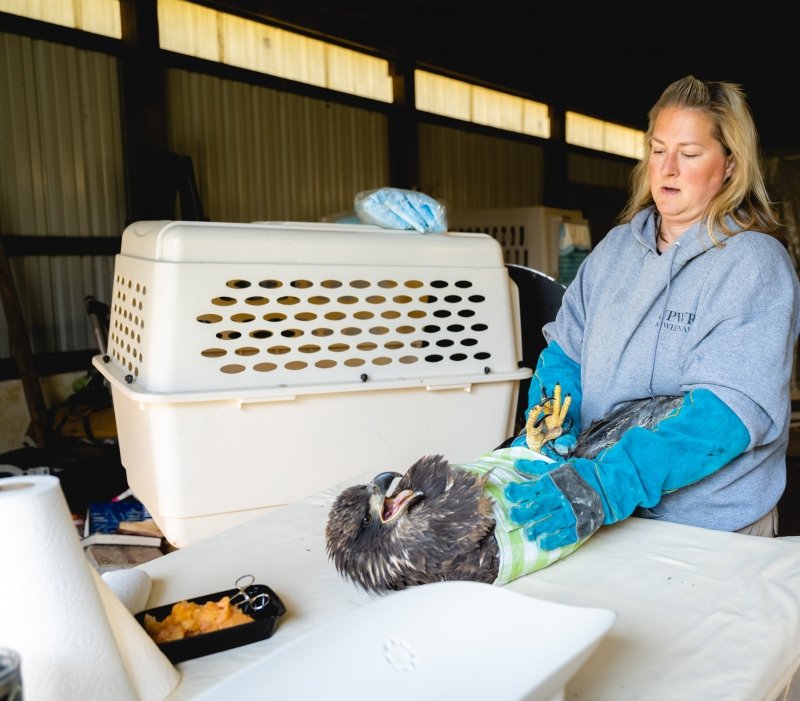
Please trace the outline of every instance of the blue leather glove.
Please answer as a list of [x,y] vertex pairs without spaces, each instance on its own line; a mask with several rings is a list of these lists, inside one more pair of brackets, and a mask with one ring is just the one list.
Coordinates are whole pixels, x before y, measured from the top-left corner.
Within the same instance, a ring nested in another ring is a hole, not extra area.
[[431,233],[444,232],[448,229],[444,206],[436,200],[421,192],[396,188],[385,187],[379,189],[360,192],[355,196],[354,209],[360,220],[368,224],[373,224],[384,228],[404,230],[415,230],[421,233]]
[[513,522],[524,525],[526,538],[537,541],[542,549],[549,550],[571,544],[594,533],[603,524],[609,524],[628,518],[638,506],[652,507],[660,501],[662,495],[694,483],[718,470],[743,452],[749,444],[749,433],[737,415],[710,390],[698,389],[686,394],[679,408],[650,428],[634,427],[627,430],[618,442],[598,455],[596,459],[573,458],[545,472],[542,465],[531,481],[508,485],[504,495],[515,504],[509,508],[509,517]]
[[[566,417],[565,424],[567,428],[561,436],[543,445],[538,451],[557,461],[563,461],[575,447],[580,429],[580,408],[582,397],[580,374],[580,365],[569,358],[560,346],[552,340],[539,356],[534,374],[531,379],[528,395],[528,408],[526,412],[526,420],[533,407],[541,403],[543,399],[551,396],[557,384],[561,387],[562,397],[570,396],[571,401]],[[515,438],[511,445],[529,447],[524,433]],[[518,461],[517,467],[521,472],[526,473],[522,461]]]

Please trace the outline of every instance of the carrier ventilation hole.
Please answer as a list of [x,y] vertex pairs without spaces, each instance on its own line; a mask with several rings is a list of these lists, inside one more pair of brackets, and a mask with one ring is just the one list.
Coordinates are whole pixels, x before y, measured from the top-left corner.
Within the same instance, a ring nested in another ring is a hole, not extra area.
[[253,369],[258,372],[269,372],[273,371],[277,369],[277,365],[273,363],[263,362],[264,363],[259,363],[253,366]]

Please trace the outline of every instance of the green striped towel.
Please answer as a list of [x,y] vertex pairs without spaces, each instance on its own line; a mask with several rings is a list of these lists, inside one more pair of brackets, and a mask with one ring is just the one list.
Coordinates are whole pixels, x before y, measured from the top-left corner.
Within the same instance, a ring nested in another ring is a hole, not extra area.
[[494,584],[505,584],[521,576],[543,568],[572,553],[589,538],[584,539],[575,544],[549,551],[541,550],[535,541],[530,541],[524,536],[523,527],[510,521],[508,511],[511,504],[504,494],[505,486],[510,482],[523,482],[528,480],[514,469],[514,462],[521,458],[529,460],[541,460],[546,463],[553,462],[545,456],[526,447],[519,446],[499,449],[486,454],[469,463],[458,464],[452,466],[477,474],[484,474],[491,471],[485,489],[494,500],[494,513],[496,521],[495,536],[498,542],[500,554],[499,572]]

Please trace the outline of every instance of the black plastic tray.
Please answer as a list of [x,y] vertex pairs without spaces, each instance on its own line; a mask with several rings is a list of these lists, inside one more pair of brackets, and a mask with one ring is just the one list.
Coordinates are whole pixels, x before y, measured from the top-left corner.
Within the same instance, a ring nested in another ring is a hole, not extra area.
[[[245,590],[251,597],[263,593],[268,594],[270,598],[268,605],[257,611],[252,611],[247,603],[239,608],[253,617],[255,621],[215,631],[157,645],[172,663],[176,663],[252,643],[272,636],[276,628],[278,620],[286,611],[285,606],[275,592],[264,584],[253,584]],[[135,615],[136,620],[144,627],[144,617],[148,614],[160,621],[168,616],[176,602],[143,611]],[[217,601],[226,596],[232,597],[240,591],[237,589],[230,589],[186,600],[201,605],[211,601]]]

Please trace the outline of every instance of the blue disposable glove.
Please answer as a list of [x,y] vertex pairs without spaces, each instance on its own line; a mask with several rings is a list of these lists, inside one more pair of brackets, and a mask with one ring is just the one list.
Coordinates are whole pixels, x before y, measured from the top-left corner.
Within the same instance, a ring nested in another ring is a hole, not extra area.
[[[556,385],[560,385],[563,399],[569,396],[571,401],[564,424],[566,429],[559,437],[544,444],[538,451],[557,461],[562,461],[570,455],[576,444],[580,428],[580,408],[582,397],[580,374],[580,365],[568,357],[556,341],[551,341],[539,356],[534,374],[531,380],[528,395],[528,408],[526,412],[526,419],[532,408],[553,394]],[[525,432],[515,438],[511,445],[528,447]],[[519,471],[525,473],[524,465],[517,464]]]
[[384,228],[406,230],[415,230],[421,233],[431,233],[444,232],[448,229],[444,205],[422,192],[386,187],[374,190],[360,192],[355,196],[354,209],[360,220],[368,224],[373,224]]
[[649,507],[656,505],[664,494],[694,483],[713,473],[744,452],[750,441],[748,430],[735,413],[710,390],[698,389],[686,394],[679,408],[650,428],[634,427],[627,430],[618,442],[598,455],[595,459],[573,458],[545,472],[542,465],[530,481],[507,485],[505,495],[513,504],[508,511],[512,522],[525,526],[526,537],[537,542],[542,549],[548,550],[575,543],[593,533],[603,524],[609,524],[628,518],[638,506]]

